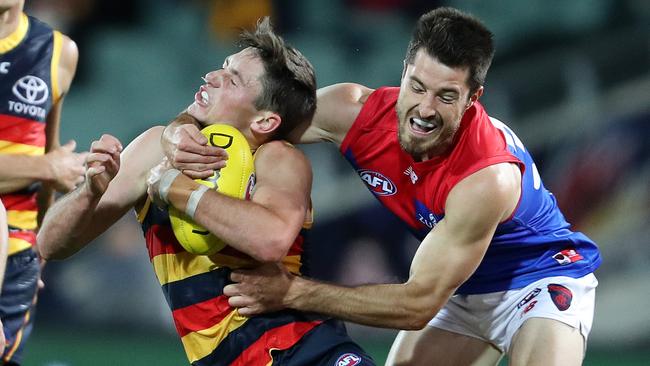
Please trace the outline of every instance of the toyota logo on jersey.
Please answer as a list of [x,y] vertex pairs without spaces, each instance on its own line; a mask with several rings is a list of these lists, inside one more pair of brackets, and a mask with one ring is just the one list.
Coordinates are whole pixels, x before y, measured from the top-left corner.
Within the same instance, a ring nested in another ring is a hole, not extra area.
[[337,366],[352,366],[359,365],[361,362],[361,357],[353,353],[346,353],[342,355],[336,360],[336,361],[334,365]]
[[35,76],[27,75],[18,80],[14,85],[12,89],[15,96],[23,102],[35,105],[41,104],[45,102],[49,95],[49,90],[47,84],[41,79]]
[[397,191],[395,184],[389,179],[380,173],[370,170],[364,169],[362,170],[358,170],[358,174],[370,190],[375,194],[379,196],[387,196],[394,195]]

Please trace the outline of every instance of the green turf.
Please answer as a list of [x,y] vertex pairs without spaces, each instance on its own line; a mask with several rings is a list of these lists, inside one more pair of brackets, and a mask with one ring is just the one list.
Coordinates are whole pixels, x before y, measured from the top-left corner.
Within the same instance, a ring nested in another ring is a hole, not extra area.
[[[105,332],[39,327],[31,337],[23,364],[29,366],[137,366],[146,365],[169,366],[188,365],[180,341],[172,334],[161,335],[141,334],[130,332]],[[590,349],[583,365],[588,366],[650,366],[650,350],[609,352]],[[384,364],[390,345],[390,339],[371,341],[363,340],[359,342],[375,360],[379,366]],[[507,365],[505,359],[500,365]]]

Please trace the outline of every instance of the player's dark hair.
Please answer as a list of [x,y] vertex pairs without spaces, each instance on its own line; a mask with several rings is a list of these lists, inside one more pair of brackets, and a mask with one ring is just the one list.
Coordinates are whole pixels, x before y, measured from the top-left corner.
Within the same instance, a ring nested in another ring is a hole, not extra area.
[[428,54],[447,66],[455,68],[468,68],[469,72],[468,86],[471,94],[484,84],[487,72],[494,54],[493,35],[479,20],[470,15],[449,7],[442,7],[433,10],[421,16],[417,23],[408,47],[405,60],[406,64],[412,64],[418,50],[423,47]]
[[298,125],[312,119],[316,109],[316,82],[314,69],[310,62],[296,49],[288,44],[279,36],[274,33],[268,17],[264,17],[258,21],[255,32],[243,31],[241,35],[241,45],[256,49],[265,66],[265,75],[262,81],[262,92],[255,102],[257,110],[269,110],[279,114],[282,120],[274,138],[284,138]]

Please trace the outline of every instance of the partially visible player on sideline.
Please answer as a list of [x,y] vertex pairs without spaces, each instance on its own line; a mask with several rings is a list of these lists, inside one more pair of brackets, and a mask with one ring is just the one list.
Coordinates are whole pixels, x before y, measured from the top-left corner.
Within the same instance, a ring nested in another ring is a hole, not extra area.
[[24,0],[0,0],[0,197],[7,211],[9,229],[8,258],[5,280],[0,301],[0,317],[3,321],[7,344],[3,357],[4,364],[19,365],[24,343],[28,338],[32,328],[37,287],[40,275],[39,261],[33,247],[36,243],[36,234],[38,222],[53,199],[54,190],[68,192],[84,179],[83,155],[74,153],[74,140],[63,146],[59,145],[59,130],[61,109],[64,97],[68,91],[76,70],[78,51],[75,43],[64,35],[23,12]]
[[[274,34],[267,19],[259,24],[255,33],[243,33],[242,42],[247,48],[226,58],[223,68],[207,74],[187,113],[205,124],[226,123],[240,130],[246,138],[254,154],[256,183],[250,200],[234,199],[199,184],[165,162],[160,140],[164,127],[154,127],[137,137],[123,152],[119,140],[107,134],[93,144],[87,162],[86,183],[56,203],[46,216],[38,238],[41,254],[47,259],[61,259],[73,254],[114,223],[130,209],[136,207],[144,232],[151,261],[173,315],[175,325],[191,365],[327,365],[346,364],[373,365],[372,361],[347,335],[342,322],[328,317],[288,310],[251,318],[243,316],[230,306],[222,290],[229,282],[231,268],[253,267],[262,262],[280,262],[295,274],[303,273],[306,250],[302,229],[312,222],[310,195],[312,177],[309,162],[301,152],[280,139],[297,124],[305,123],[312,118],[316,107],[316,83],[312,66],[300,53]],[[210,256],[190,254],[181,248],[172,231],[167,208],[152,204],[152,200],[173,206],[231,245]]]
[[[400,332],[389,355],[388,364],[406,365],[495,365],[504,352],[509,355],[511,365],[581,365],[593,316],[596,279],[592,273],[602,262],[597,247],[586,235],[571,231],[550,192],[545,189],[530,154],[516,135],[502,122],[489,116],[478,101],[493,54],[492,34],[479,20],[452,8],[439,8],[423,15],[417,23],[406,54],[400,88],[386,87],[373,90],[358,84],[338,84],[319,90],[317,112],[314,120],[295,131],[294,142],[333,141],[381,203],[402,219],[422,242],[412,261],[410,277],[404,284],[373,285],[350,288],[319,283],[290,275],[270,265],[257,272],[234,272],[231,279],[243,283],[227,286],[225,291],[243,315],[285,308],[318,312],[369,325],[409,330]],[[196,135],[196,127],[172,125],[164,135],[177,138],[182,144],[166,144],[186,153],[180,158],[170,157],[181,169],[197,169],[201,166],[183,163],[197,159],[186,146],[192,143],[186,136]]]
[[[8,236],[7,219],[6,210],[4,206],[0,200],[0,284],[4,283],[4,278],[6,267],[7,258],[8,240]],[[6,340],[3,330],[0,334],[0,350],[4,351],[6,344]],[[2,328],[2,322],[0,318],[0,328]],[[2,296],[1,289],[0,290],[0,297]]]

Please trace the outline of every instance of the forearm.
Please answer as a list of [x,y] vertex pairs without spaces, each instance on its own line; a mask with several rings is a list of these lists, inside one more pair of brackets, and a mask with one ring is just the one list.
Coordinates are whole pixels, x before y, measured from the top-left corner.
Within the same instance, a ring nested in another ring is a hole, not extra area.
[[[257,260],[264,262],[274,262],[279,260],[283,257],[298,233],[299,228],[291,230],[288,225],[270,210],[252,201],[236,199],[211,190],[204,193],[199,202],[195,212],[194,220],[206,229],[234,248],[251,256]],[[183,175],[179,175],[172,185],[169,191],[169,203],[181,211],[185,211],[190,195],[198,188],[199,184]]]
[[435,302],[425,301],[413,293],[408,284],[394,284],[368,285],[351,288],[338,286],[312,281],[299,277],[295,277],[284,300],[284,306],[297,310],[320,313],[357,323],[377,327],[410,330],[421,329],[437,312],[447,300],[446,296],[442,295]]
[[48,260],[53,259],[64,259],[75,253],[85,246],[92,238],[84,234],[93,218],[93,215],[99,201],[99,197],[95,196],[88,190],[86,184],[82,186],[57,201],[49,210],[38,233],[38,243],[39,251],[42,257]]
[[[10,184],[13,182],[18,182],[16,184],[25,186],[34,181],[38,180],[43,181],[50,181],[54,179],[54,173],[51,166],[48,162],[44,155],[35,156],[25,155],[10,155],[2,154],[0,157],[0,181],[4,184]],[[24,183],[29,182],[28,184]]]

